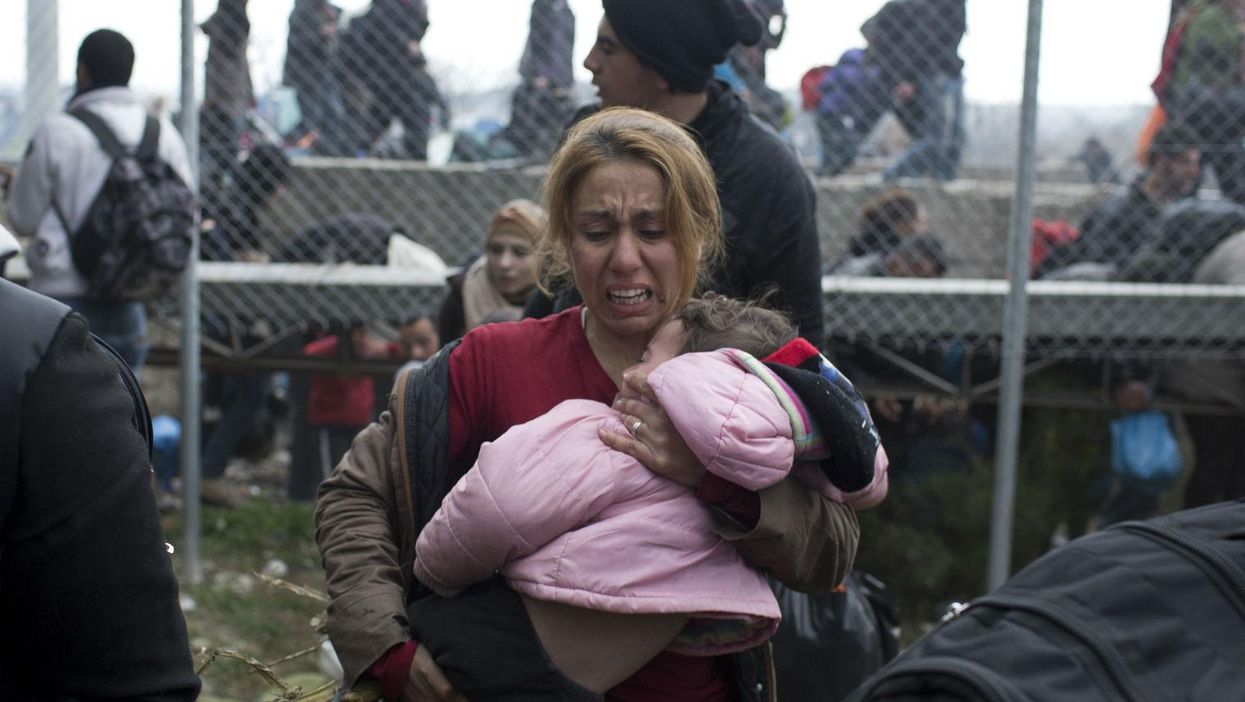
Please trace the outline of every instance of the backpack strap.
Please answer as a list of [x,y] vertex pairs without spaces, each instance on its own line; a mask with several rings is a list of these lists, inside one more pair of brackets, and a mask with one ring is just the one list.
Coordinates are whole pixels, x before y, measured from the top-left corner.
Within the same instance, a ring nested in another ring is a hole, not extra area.
[[92,132],[105,152],[114,160],[127,156],[129,152],[119,140],[111,128],[98,114],[79,106],[67,113],[81,122]]
[[136,158],[141,162],[148,161],[155,158],[158,154],[160,130],[160,123],[158,119],[151,116],[147,116],[143,134],[135,153]]

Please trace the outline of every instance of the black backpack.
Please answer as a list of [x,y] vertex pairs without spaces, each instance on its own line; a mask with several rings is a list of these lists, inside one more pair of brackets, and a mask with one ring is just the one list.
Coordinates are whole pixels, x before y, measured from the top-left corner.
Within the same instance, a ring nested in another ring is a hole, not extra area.
[[89,296],[99,299],[117,301],[147,300],[162,295],[175,286],[189,259],[195,227],[195,197],[193,191],[158,153],[160,121],[148,116],[141,141],[133,154],[128,153],[107,124],[96,113],[80,108],[68,112],[90,129],[113,162],[101,189],[88,209],[85,219],[77,231],[72,231],[58,207],[57,212],[70,239],[70,249],[75,267],[87,281]]
[[972,602],[964,611],[923,638],[857,690],[850,700],[900,702],[920,700],[1024,702],[1037,701],[1245,700],[1245,501],[1235,501],[1178,513],[1144,522],[1126,522],[1076,540],[1035,561],[994,592]]
[[840,589],[832,592],[811,594],[792,590],[771,577],[770,582],[783,616],[779,629],[772,639],[777,686],[782,702],[837,702],[843,699],[861,683],[897,655],[899,643],[899,620],[893,599],[886,591],[886,586],[869,574],[853,570]]

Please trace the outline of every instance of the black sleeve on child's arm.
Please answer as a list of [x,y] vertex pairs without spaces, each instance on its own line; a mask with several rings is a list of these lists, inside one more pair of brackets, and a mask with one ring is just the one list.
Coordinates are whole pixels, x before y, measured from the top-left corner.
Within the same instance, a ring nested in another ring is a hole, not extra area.
[[3,555],[3,621],[10,632],[21,631],[20,646],[6,644],[7,686],[17,680],[24,697],[71,699],[194,700],[201,686],[193,667],[176,582],[165,546],[154,499],[147,443],[134,424],[135,406],[114,359],[88,334],[85,320],[73,314],[66,317],[27,386],[22,405],[18,492]]

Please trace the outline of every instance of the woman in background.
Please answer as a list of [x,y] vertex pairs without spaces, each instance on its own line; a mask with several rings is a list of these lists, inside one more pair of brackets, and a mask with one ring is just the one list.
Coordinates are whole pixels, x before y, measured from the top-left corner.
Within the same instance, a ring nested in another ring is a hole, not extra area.
[[546,215],[541,207],[530,200],[517,199],[506,203],[495,214],[489,226],[483,255],[473,262],[459,280],[452,280],[440,312],[439,334],[442,341],[457,339],[472,329],[485,323],[520,319],[524,302],[537,283],[536,258],[533,254],[534,247],[546,223]]

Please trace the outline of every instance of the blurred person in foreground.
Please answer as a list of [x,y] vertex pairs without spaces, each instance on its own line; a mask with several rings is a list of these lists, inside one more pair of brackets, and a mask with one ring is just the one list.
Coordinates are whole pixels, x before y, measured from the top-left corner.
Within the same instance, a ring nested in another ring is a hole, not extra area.
[[456,282],[452,281],[439,313],[439,333],[442,340],[454,340],[484,322],[513,320],[521,317],[524,303],[537,284],[535,247],[547,223],[547,218],[543,208],[530,200],[516,199],[505,204],[496,212],[489,226],[483,254],[473,262]]
[[[16,233],[31,238],[25,256],[31,272],[30,288],[67,304],[87,319],[93,332],[119,353],[137,373],[149,352],[146,311],[143,302],[105,299],[91,294],[89,284],[75,264],[71,238],[82,229],[112,169],[113,162],[89,127],[68,112],[84,111],[103,122],[125,149],[135,150],[143,139],[148,117],[145,103],[128,87],[135,59],[133,45],[123,34],[103,28],[86,35],[78,49],[75,91],[64,112],[50,115],[31,139],[22,163],[8,190],[7,215]],[[186,146],[169,120],[160,119],[157,157],[171,168],[185,185],[194,183]]]
[[[580,109],[579,120],[605,107],[626,106],[649,110],[681,123],[699,142],[715,174],[723,212],[726,253],[724,264],[710,274],[709,289],[734,298],[749,299],[768,289],[777,289],[774,307],[790,314],[802,337],[819,347],[823,343],[824,323],[820,275],[821,255],[815,212],[816,197],[811,181],[788,144],[753,116],[744,100],[723,82],[712,80],[713,70],[736,44],[753,45],[762,39],[763,23],[745,0],[606,0],[597,38],[583,65],[591,72],[601,103]],[[533,299],[528,308],[528,316],[537,316],[575,304],[573,294],[554,301]]]
[[[175,578],[161,530],[154,497],[149,441],[151,426],[139,386],[125,363],[89,332],[86,320],[65,305],[0,279],[0,324],[6,339],[0,346],[0,479],[0,677],[0,699],[190,701],[197,698],[201,685],[193,666]],[[0,251],[10,236],[0,228]]]
[[[429,650],[412,639],[409,608],[429,591],[413,580],[414,541],[454,484],[474,464],[482,447],[512,427],[538,417],[566,399],[603,401],[644,425],[635,437],[602,432],[602,442],[691,490],[715,515],[717,533],[734,545],[746,562],[801,590],[829,590],[844,579],[854,556],[859,530],[854,511],[787,479],[755,493],[707,472],[677,432],[642,372],[623,376],[675,310],[688,300],[721,249],[721,216],[713,176],[697,144],[680,125],[650,112],[613,108],[585,118],[571,129],[554,159],[545,183],[549,224],[541,241],[542,275],[572,280],[584,303],[540,320],[482,325],[448,346],[412,377],[398,379],[388,412],[362,433],[321,490],[316,513],[317,533],[330,595],[329,634],[344,666],[346,688],[366,675],[376,679],[389,700],[460,700]],[[764,648],[724,657],[686,657],[665,650],[609,694],[619,700],[692,699],[772,700]],[[540,647],[524,612],[496,612],[496,624]],[[613,627],[601,635],[625,636]]]

